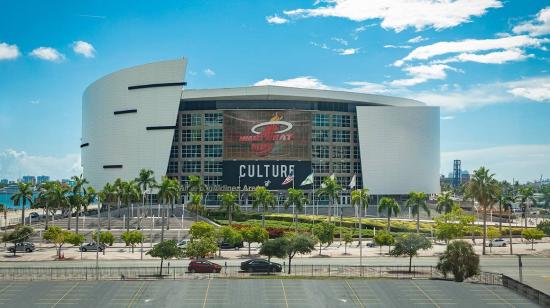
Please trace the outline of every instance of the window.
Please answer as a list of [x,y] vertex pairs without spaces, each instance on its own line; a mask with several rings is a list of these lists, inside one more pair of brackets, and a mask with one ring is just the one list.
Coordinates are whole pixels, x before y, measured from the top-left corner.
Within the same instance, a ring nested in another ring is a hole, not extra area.
[[205,157],[222,157],[223,151],[222,145],[205,145]]
[[170,158],[178,158],[179,156],[179,147],[176,145],[171,147]]
[[329,142],[329,131],[327,130],[313,130],[312,133],[312,141],[315,142]]
[[349,146],[334,146],[333,149],[332,154],[332,158],[347,159],[351,158],[350,157],[351,151]]
[[182,122],[181,120],[182,126],[200,126],[201,124],[201,114],[182,114]]
[[327,114],[314,114],[313,117],[313,126],[317,126],[328,127],[330,124],[329,119],[329,115]]
[[174,133],[173,140],[173,142],[179,142],[179,131],[176,129]]
[[169,161],[167,171],[167,173],[178,173],[178,162],[176,161]]
[[356,159],[360,159],[360,148],[357,146],[356,145],[353,149],[353,158]]
[[354,131],[353,134],[353,141],[354,143],[358,143],[359,142],[358,137],[358,131]]
[[221,129],[215,128],[217,129],[206,129],[205,132],[205,141],[223,141],[223,134],[222,129]]
[[188,176],[181,176],[180,179],[180,183],[182,186],[186,186],[190,183],[189,182]]
[[204,172],[222,172],[222,162],[218,161],[205,161],[204,170]]
[[335,142],[344,142],[349,143],[350,141],[350,133],[349,131],[337,130],[333,130],[332,133],[332,141]]
[[312,163],[313,172],[316,174],[323,173],[329,173],[329,162],[318,162],[316,163]]
[[333,162],[333,172],[336,173],[350,173],[351,169],[351,165],[350,162]]
[[312,148],[312,157],[315,158],[329,158],[329,147],[325,145],[313,145]]
[[358,123],[357,116],[358,115],[354,114],[353,119],[353,127],[356,128],[358,127]]
[[216,125],[223,124],[223,117],[222,113],[206,113],[205,116],[205,125],[211,126],[212,125]]
[[185,158],[197,157],[201,157],[201,146],[199,145],[186,145],[182,146],[182,157]]
[[350,127],[350,116],[348,115],[332,115],[332,126],[335,127]]
[[205,176],[204,179],[204,184],[209,186],[216,185],[221,185],[222,181],[222,177],[218,176]]
[[201,141],[201,130],[197,129],[193,129],[195,130],[182,130],[182,142],[199,141]]
[[354,162],[353,167],[355,169],[352,171],[356,174],[360,174],[362,172],[361,169],[361,163],[359,162]]
[[[322,182],[323,178],[324,177],[319,177],[315,176],[314,179],[314,187],[321,187]],[[316,200],[319,200],[320,199],[317,195],[316,198]]]
[[201,162],[199,161],[184,161],[183,164],[182,168],[182,172],[187,173],[200,173],[201,169]]
[[349,183],[350,185],[351,178],[349,177],[336,177],[336,179],[337,183],[343,187],[348,187]]

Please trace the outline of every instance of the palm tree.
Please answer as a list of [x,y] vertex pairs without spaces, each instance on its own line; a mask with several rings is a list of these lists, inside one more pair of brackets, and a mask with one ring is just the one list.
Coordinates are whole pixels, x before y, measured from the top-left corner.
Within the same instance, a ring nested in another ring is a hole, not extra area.
[[6,205],[2,203],[0,203],[0,212],[4,213],[3,214],[4,220],[4,236],[6,235],[7,231],[7,212],[8,210]]
[[519,201],[521,206],[525,222],[525,228],[527,228],[527,223],[529,211],[529,207],[532,205],[536,205],[537,203],[535,198],[534,197],[534,191],[532,187],[521,187],[518,192],[517,201]]
[[103,188],[103,189],[100,193],[100,197],[103,202],[107,207],[108,224],[107,228],[111,231],[111,203],[113,203],[116,199],[117,201],[117,192],[115,187],[109,183],[106,183]]
[[291,189],[288,189],[288,197],[284,204],[285,209],[289,209],[287,208],[292,205],[294,207],[294,211],[295,231],[297,234],[298,230],[298,212],[299,212],[303,211],[304,207],[309,201],[302,190],[293,188],[289,188]]
[[339,198],[342,187],[338,184],[336,180],[333,176],[329,176],[324,178],[321,188],[317,191],[318,197],[325,196],[329,199],[328,216],[328,222],[331,222],[332,211],[332,207],[335,201]]
[[[161,180],[161,182],[158,186],[159,191],[158,192],[158,199],[159,203],[164,204],[168,204],[172,198],[174,194],[174,192],[173,181],[169,178],[165,176],[163,176]],[[162,224],[161,235],[161,242],[162,242],[164,238],[165,216],[165,212],[163,209],[162,213],[161,224]]]
[[205,208],[203,207],[202,202],[203,194],[199,192],[191,192],[188,204],[188,208],[190,211],[195,213],[195,221],[197,222],[198,220],[199,212],[203,212],[201,211]]
[[550,185],[546,185],[541,189],[542,197],[541,202],[544,204],[544,208],[547,209],[550,207]]
[[417,220],[416,225],[416,230],[418,234],[419,232],[420,221],[419,217],[420,211],[421,210],[425,211],[428,215],[429,216],[430,215],[430,211],[426,202],[427,196],[424,192],[411,192],[410,191],[408,200],[406,202],[406,206],[412,209],[412,214],[416,216]]
[[272,192],[268,191],[266,187],[262,186],[257,186],[255,190],[251,194],[254,200],[252,205],[254,209],[255,208],[262,207],[262,227],[265,227],[265,215],[270,205],[273,209],[276,203],[276,199]]
[[[88,188],[84,188],[83,191],[84,194],[83,199],[83,204],[84,211],[87,211],[88,210],[88,206],[94,202],[98,196],[98,193],[93,187],[89,186]],[[98,213],[99,211],[99,203],[98,205]]]
[[131,202],[138,201],[141,194],[140,188],[136,182],[132,180],[133,181],[123,182],[122,185],[122,192],[121,199],[122,203],[127,206],[127,216],[126,227],[128,233],[130,228]]
[[239,206],[237,202],[236,201],[238,197],[237,193],[231,192],[224,192],[226,193],[222,193],[219,197],[221,204],[220,209],[225,210],[227,214],[228,218],[228,223],[231,227],[232,221],[232,217],[233,213],[238,211],[239,210]]
[[466,188],[466,194],[478,201],[478,202],[483,209],[483,241],[482,254],[485,255],[486,253],[487,224],[487,210],[494,202],[496,198],[496,194],[498,191],[498,183],[494,178],[494,174],[490,174],[488,169],[481,167],[477,170],[475,170]]
[[352,205],[356,206],[358,210],[359,222],[359,237],[360,257],[360,262],[362,265],[362,210],[366,210],[368,208],[369,198],[370,200],[369,191],[367,187],[362,189],[358,189],[351,192],[351,201]]
[[40,203],[40,207],[44,208],[45,216],[45,230],[47,230],[49,226],[49,215],[51,210],[55,208],[55,204],[52,203],[51,196],[56,188],[57,182],[52,181],[48,181],[40,184],[39,191],[40,191],[37,199]]
[[[499,211],[499,231],[502,232],[502,209],[506,210],[506,208],[510,208],[511,209],[513,201],[513,198],[503,186],[499,186],[499,190],[498,190],[496,198],[498,203]],[[510,220],[510,217],[507,218]]]
[[50,203],[50,209],[55,218],[55,212],[58,208],[62,210],[70,207],[70,200],[69,202],[70,194],[70,190],[67,185],[63,185],[56,181],[48,194],[48,198]]
[[[142,198],[142,210],[145,211],[145,196],[148,190],[155,186],[156,182],[153,170],[141,169],[138,176],[135,180],[141,188],[143,193]],[[138,229],[142,228],[141,227],[141,216],[143,216],[139,214],[142,212],[138,210]],[[152,217],[152,206],[151,204],[150,210],[150,214]]]
[[188,189],[189,191],[198,192],[204,193],[206,191],[206,187],[203,182],[200,176],[197,176],[191,175],[189,176],[188,177]]
[[13,194],[10,198],[13,202],[16,205],[20,205],[22,208],[22,215],[21,222],[24,226],[25,222],[25,209],[27,202],[28,201],[30,205],[33,201],[33,193],[32,184],[30,183],[19,183],[21,182],[17,183],[18,187],[18,188],[17,192]]
[[121,215],[120,207],[121,201],[122,193],[122,187],[124,182],[122,179],[118,178],[117,178],[114,183],[113,186],[115,190],[117,198],[117,210],[118,216],[120,219]]
[[452,211],[453,206],[454,206],[456,201],[452,200],[451,192],[444,192],[437,197],[437,200],[436,211],[441,214],[446,214]]
[[510,246],[510,255],[513,255],[512,230],[513,201],[513,197],[510,194],[502,193],[499,196],[499,206],[502,206],[504,210],[508,213],[509,234]]
[[80,197],[76,198],[76,202],[77,201],[75,205],[76,205],[77,213],[75,220],[76,218],[76,232],[78,235],[79,231],[79,218],[81,210],[81,208],[84,203],[85,199],[83,195],[84,189],[84,185],[89,183],[87,179],[84,178],[82,174],[79,176],[74,176],[70,179],[73,180],[75,184],[73,187],[73,195],[77,195]]
[[387,227],[387,231],[390,232],[390,228],[391,218],[392,215],[395,216],[400,213],[400,209],[399,205],[395,199],[388,197],[383,197],[380,201],[380,203],[378,207],[378,212],[381,213],[385,210],[387,211],[387,221],[388,219]]

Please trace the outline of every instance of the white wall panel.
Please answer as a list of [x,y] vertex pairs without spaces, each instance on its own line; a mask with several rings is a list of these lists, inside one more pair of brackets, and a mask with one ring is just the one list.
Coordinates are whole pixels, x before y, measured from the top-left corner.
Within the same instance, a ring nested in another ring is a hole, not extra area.
[[[96,189],[101,189],[105,183],[111,182],[120,177],[125,180],[134,179],[141,168],[152,169],[157,179],[166,174],[167,167],[174,130],[146,130],[146,126],[175,126],[182,90],[182,86],[157,87],[129,90],[128,86],[183,82],[187,60],[181,59],[147,64],[121,70],[106,76],[96,81],[87,88],[83,96],[82,142],[90,145],[82,148],[82,163],[85,176]],[[137,109],[137,113],[114,115],[115,110]],[[103,165],[123,165],[122,169],[104,169]]]
[[357,106],[358,129],[363,179],[364,186],[369,188],[371,194],[383,195],[406,194],[412,191],[421,191],[427,193],[438,193],[440,188],[439,180],[440,146],[439,107],[430,107]]

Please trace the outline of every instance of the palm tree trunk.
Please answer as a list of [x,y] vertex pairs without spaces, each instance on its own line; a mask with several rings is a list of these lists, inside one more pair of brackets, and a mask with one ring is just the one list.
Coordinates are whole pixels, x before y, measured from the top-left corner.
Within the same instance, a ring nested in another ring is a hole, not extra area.
[[230,227],[232,224],[232,207],[234,206],[230,205],[232,206],[228,206],[228,221]]
[[262,228],[265,228],[265,208],[264,211],[262,213]]
[[111,230],[111,216],[110,203],[105,203],[107,204],[108,224],[108,230]]
[[329,224],[331,222],[332,202],[332,198],[329,198],[328,214],[328,220]]
[[76,226],[75,230],[78,235],[79,231],[79,219],[80,209],[80,205],[78,205],[77,210],[77,214],[75,220],[76,218]]
[[68,225],[67,229],[70,230],[71,230],[71,226],[72,210],[72,206],[69,206],[68,211]]
[[525,229],[527,229],[528,225],[527,226],[528,216],[529,209],[527,207],[527,203],[525,206],[526,211],[525,209],[525,215],[524,213],[525,219],[524,218],[525,222],[524,220]]
[[484,210],[483,217],[483,240],[482,255],[485,255],[486,253],[486,232],[487,215],[486,206],[483,206]]
[[164,217],[165,215],[164,211],[162,211],[161,226],[162,224],[161,229],[161,242],[163,242],[164,238],[164,231],[165,221]]
[[297,216],[298,218],[298,214],[295,210],[294,218],[295,222],[295,232],[297,235],[298,231],[298,221]]
[[128,204],[127,207],[127,213],[126,226],[127,232],[129,232],[130,226],[130,204]]
[[47,204],[45,207],[45,230],[49,229],[48,228],[49,218],[49,210]]
[[121,204],[120,198],[118,198],[117,201],[117,208],[118,218],[122,217],[121,216],[120,208]]
[[499,203],[499,232],[503,233],[502,232],[502,206],[500,202]]
[[417,214],[417,218],[416,231],[418,235],[419,232],[419,217],[420,209],[419,207]]
[[[167,230],[171,229],[170,228],[170,217],[171,219],[170,215],[165,215],[168,216],[167,219],[167,224],[166,222],[167,226]],[[169,212],[169,208],[167,206],[166,211],[167,212]]]
[[26,199],[23,199],[22,214],[22,225],[25,225],[25,213]]
[[387,226],[387,231],[390,232],[391,227],[390,225],[391,213],[388,209],[388,211],[387,215],[388,213],[387,221],[388,219]]
[[510,255],[514,254],[513,253],[512,233],[511,216],[511,210],[508,217],[509,226],[509,230],[510,246]]

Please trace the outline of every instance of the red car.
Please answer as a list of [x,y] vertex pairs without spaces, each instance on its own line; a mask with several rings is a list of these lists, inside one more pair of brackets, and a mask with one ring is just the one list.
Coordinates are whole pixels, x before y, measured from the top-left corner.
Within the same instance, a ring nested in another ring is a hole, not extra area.
[[188,267],[188,271],[192,273],[219,273],[223,267],[207,260],[194,260],[189,263]]

